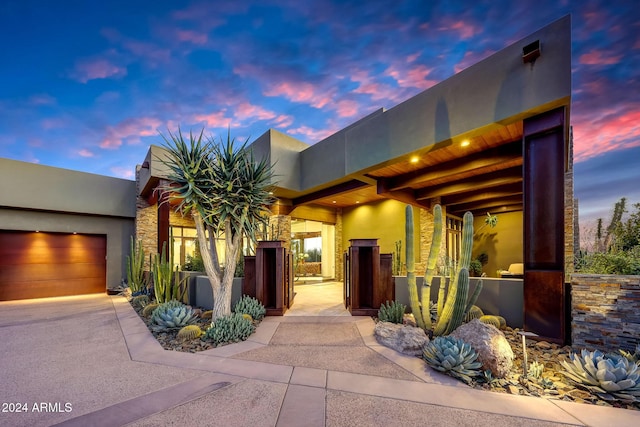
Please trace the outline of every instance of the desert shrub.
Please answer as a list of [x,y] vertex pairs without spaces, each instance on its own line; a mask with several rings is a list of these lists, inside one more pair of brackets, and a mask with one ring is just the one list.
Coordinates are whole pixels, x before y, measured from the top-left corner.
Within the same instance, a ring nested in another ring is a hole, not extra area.
[[595,274],[640,275],[640,246],[637,246],[628,251],[605,252],[583,253],[579,254],[576,265],[578,273]]

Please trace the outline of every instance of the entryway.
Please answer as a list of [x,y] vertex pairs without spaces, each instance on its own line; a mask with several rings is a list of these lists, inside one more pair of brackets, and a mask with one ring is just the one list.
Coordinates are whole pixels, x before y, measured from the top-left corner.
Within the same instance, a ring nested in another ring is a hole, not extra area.
[[343,286],[342,282],[331,281],[308,284],[297,284],[294,286],[295,296],[294,303],[291,307],[285,314],[285,316],[350,316],[350,314],[345,308],[343,300]]

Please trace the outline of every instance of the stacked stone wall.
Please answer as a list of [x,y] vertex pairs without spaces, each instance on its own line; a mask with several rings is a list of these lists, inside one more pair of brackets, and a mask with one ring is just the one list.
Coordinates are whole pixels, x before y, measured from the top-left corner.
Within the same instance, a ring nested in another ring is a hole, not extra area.
[[572,345],[575,348],[597,349],[611,352],[622,349],[633,351],[640,342],[640,276],[598,275],[574,274],[571,281]]
[[342,208],[338,208],[336,211],[335,238],[335,281],[343,281],[344,277],[344,256],[343,235],[343,221]]

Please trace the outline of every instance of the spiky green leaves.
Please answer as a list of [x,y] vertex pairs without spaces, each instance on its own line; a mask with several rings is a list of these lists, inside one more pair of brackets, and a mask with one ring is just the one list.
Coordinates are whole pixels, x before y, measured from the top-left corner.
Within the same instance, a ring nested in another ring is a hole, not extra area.
[[204,340],[213,342],[216,346],[222,344],[243,341],[247,339],[255,330],[255,327],[249,319],[245,318],[243,314],[239,313],[233,313],[233,314],[216,319],[207,330],[202,338]]
[[179,202],[178,207],[183,212],[195,209],[206,223],[218,231],[225,231],[225,225],[230,225],[232,234],[243,233],[251,239],[255,240],[267,208],[274,200],[271,193],[273,173],[271,165],[267,159],[257,161],[248,147],[248,140],[236,148],[235,139],[228,134],[226,141],[221,140],[217,142],[211,137],[203,142],[203,131],[196,138],[190,133],[187,142],[180,131],[175,135],[170,133],[170,139],[165,138],[167,154],[167,159],[162,161],[171,171],[168,178],[171,184],[164,189],[171,193],[171,197]]
[[426,345],[423,351],[423,358],[432,368],[445,373],[461,380],[468,384],[471,383],[472,379],[482,374],[481,367],[481,363],[477,361],[477,353],[470,345],[459,339],[454,338],[450,336],[437,337]]
[[407,307],[403,304],[394,300],[390,302],[388,301],[382,304],[378,312],[378,320],[382,322],[388,322],[398,324],[402,324],[406,308]]
[[591,352],[583,349],[580,355],[571,353],[571,363],[564,361],[560,362],[565,369],[564,375],[583,387],[595,393],[600,397],[606,400],[640,401],[640,367],[623,356],[616,354],[604,354],[598,350]]
[[255,298],[251,297],[247,295],[243,295],[243,296],[236,304],[234,308],[234,313],[247,314],[252,318],[258,321],[264,318],[266,311],[265,307]]
[[177,301],[173,300],[168,302],[160,304],[153,312],[151,316],[151,328],[155,330],[160,330],[177,328],[181,328],[192,323],[196,320],[196,316],[192,308],[185,305]]

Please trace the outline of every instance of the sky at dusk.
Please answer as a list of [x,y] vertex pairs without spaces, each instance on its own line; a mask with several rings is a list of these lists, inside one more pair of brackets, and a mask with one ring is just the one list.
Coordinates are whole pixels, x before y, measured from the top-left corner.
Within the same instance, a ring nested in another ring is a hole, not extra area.
[[206,134],[226,135],[227,126],[238,139],[255,139],[271,127],[311,145],[381,107],[392,107],[567,14],[572,14],[573,95],[571,117],[574,132],[575,192],[580,201],[581,223],[599,217],[607,218],[615,201],[626,196],[629,203],[640,203],[640,8],[637,1],[492,0],[488,1],[303,1],[295,0],[229,1],[139,1],[1,0],[0,5],[0,157],[130,179],[134,178],[135,165],[142,162],[150,144],[162,144],[159,132],[205,128]]

